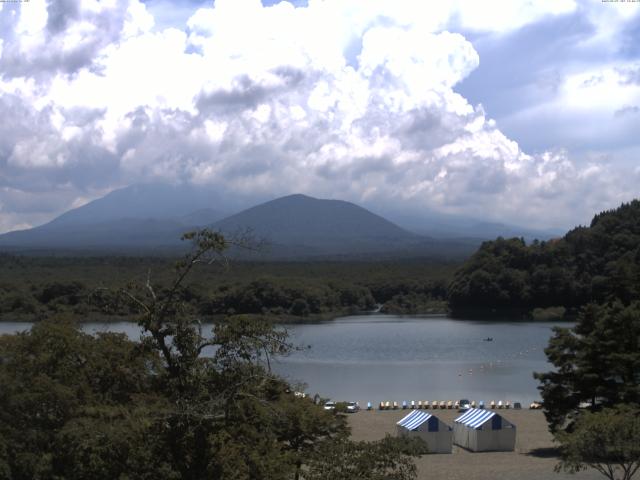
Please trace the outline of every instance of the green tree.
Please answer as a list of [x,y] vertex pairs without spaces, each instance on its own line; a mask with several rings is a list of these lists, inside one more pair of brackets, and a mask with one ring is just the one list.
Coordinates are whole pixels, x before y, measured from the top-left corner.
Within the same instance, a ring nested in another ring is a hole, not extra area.
[[554,335],[545,351],[550,362],[557,368],[553,371],[533,374],[541,382],[540,389],[544,402],[544,410],[552,432],[565,429],[579,413],[581,404],[589,405],[592,411],[621,404],[640,404],[640,301],[627,306],[617,302],[607,306],[590,305],[583,309],[574,328],[554,328]]
[[[151,404],[149,397],[153,398],[154,380],[158,365],[157,357],[127,339],[124,335],[109,333],[93,336],[81,333],[73,323],[63,318],[41,321],[28,332],[0,337],[0,436],[4,441],[5,463],[11,473],[7,478],[18,479],[59,478],[84,478],[77,474],[90,463],[96,463],[91,443],[101,448],[109,446],[96,428],[99,418],[105,423],[117,419],[116,413],[134,411],[141,405]],[[85,424],[84,436],[73,462],[67,463],[61,458],[69,458],[67,447],[72,449],[68,434],[74,425]],[[93,478],[114,478],[106,475],[92,475]],[[146,466],[153,472],[155,459]],[[2,470],[2,449],[0,444],[0,473]],[[101,455],[104,462],[117,459]],[[135,415],[133,423],[137,423],[141,417]]]
[[590,468],[594,469],[611,480],[630,480],[640,468],[640,411],[628,407],[610,408],[596,413],[586,412],[581,413],[571,432],[562,432],[555,436],[560,443],[561,461],[556,468],[556,471],[564,470],[573,473]]
[[458,269],[449,287],[449,303],[453,313],[473,314],[482,310],[502,308],[529,311],[537,307],[553,307],[562,306],[575,312],[590,302],[602,303],[620,300],[626,305],[640,298],[640,200],[635,200],[614,210],[603,212],[594,217],[589,227],[578,227],[567,233],[563,238],[542,242],[534,242],[527,246],[521,238],[506,239],[500,238],[490,242],[484,242],[477,252]]
[[303,476],[304,480],[409,480],[415,478],[416,468],[412,458],[427,452],[426,445],[421,439],[410,439],[387,436],[382,440],[375,442],[355,442],[344,440],[324,443],[312,460]]

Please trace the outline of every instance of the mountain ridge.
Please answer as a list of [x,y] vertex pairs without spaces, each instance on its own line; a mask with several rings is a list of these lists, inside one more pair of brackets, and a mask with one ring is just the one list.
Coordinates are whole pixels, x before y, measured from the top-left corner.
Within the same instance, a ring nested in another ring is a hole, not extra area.
[[10,250],[57,249],[119,250],[136,249],[185,249],[179,239],[184,231],[207,226],[230,234],[249,229],[255,236],[268,241],[270,258],[321,258],[347,255],[365,257],[371,253],[400,256],[433,256],[444,255],[467,256],[489,235],[476,238],[461,229],[458,236],[452,231],[454,239],[428,235],[428,227],[420,234],[400,226],[386,215],[380,215],[352,202],[336,199],[320,199],[299,193],[283,196],[242,209],[243,202],[240,198],[220,200],[220,193],[203,188],[184,185],[140,184],[116,190],[83,206],[66,212],[48,223],[31,229],[11,232],[0,235],[0,249]]

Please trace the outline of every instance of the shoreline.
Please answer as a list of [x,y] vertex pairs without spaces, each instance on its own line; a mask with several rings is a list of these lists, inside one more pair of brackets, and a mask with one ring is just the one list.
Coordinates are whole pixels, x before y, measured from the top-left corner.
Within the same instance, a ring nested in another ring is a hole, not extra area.
[[[249,317],[266,319],[276,325],[298,325],[327,323],[344,318],[351,317],[383,316],[413,318],[423,318],[427,320],[433,318],[447,318],[454,321],[467,321],[497,323],[542,323],[573,324],[576,319],[540,319],[510,318],[503,315],[487,316],[462,316],[454,315],[448,311],[432,311],[420,313],[393,313],[378,311],[354,311],[345,310],[309,315],[304,317],[285,315],[237,314]],[[64,316],[82,317],[74,320],[79,324],[92,323],[120,323],[125,322],[136,323],[137,315],[107,315],[94,312],[80,315],[69,312],[60,312]],[[21,314],[6,318],[10,315],[4,314],[0,316],[0,323],[37,323],[43,319],[55,317],[52,313],[41,317],[34,315],[27,315]],[[193,322],[197,323],[198,319],[203,323],[215,323],[216,320],[228,316],[221,314],[214,315],[193,316]]]

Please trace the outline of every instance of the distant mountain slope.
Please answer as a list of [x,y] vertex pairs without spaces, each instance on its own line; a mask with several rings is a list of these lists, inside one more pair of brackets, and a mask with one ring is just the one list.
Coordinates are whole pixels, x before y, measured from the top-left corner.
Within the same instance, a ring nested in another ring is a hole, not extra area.
[[181,224],[187,226],[206,226],[212,224],[226,216],[219,211],[209,208],[204,208],[180,217],[178,219]]
[[277,259],[339,258],[346,257],[370,260],[371,253],[388,258],[423,256],[455,258],[466,257],[480,244],[477,239],[450,241],[412,233],[358,205],[340,200],[322,200],[298,194],[280,198],[261,204],[225,218],[221,212],[243,202],[238,198],[225,198],[225,205],[220,202],[216,193],[201,187],[144,184],[113,191],[104,197],[65,213],[47,224],[27,230],[12,232],[0,236],[0,249],[14,251],[82,250],[89,252],[131,251],[137,254],[165,249],[183,248],[179,238],[187,230],[206,225],[232,235],[239,230],[250,229],[257,238],[266,240],[270,245],[259,257]]
[[[100,223],[127,218],[154,219],[159,220],[183,217],[203,209],[211,209],[220,202],[215,193],[206,189],[184,185],[148,184],[138,184],[116,190],[81,207],[68,211],[55,219],[49,224],[56,225],[83,225]],[[225,216],[219,212],[216,220]]]
[[144,247],[163,247],[178,246],[181,233],[186,230],[184,225],[177,221],[173,220],[141,219],[125,218],[92,224],[75,224],[63,225],[52,223],[28,230],[11,232],[0,236],[0,246],[6,246],[26,248],[85,249]]
[[546,240],[562,236],[566,230],[554,229],[538,229],[496,222],[482,221],[476,218],[425,211],[419,215],[391,210],[387,212],[383,210],[381,214],[386,218],[409,231],[434,238],[442,239],[463,238],[481,240],[490,240],[501,236],[505,238],[516,237],[523,237],[527,242],[535,239]]
[[248,209],[215,223],[213,227],[227,233],[231,233],[248,228],[252,231],[254,235],[275,244],[288,245],[302,245],[310,247],[335,250],[348,250],[356,244],[375,249],[397,248],[399,245],[420,242],[420,237],[405,230],[383,218],[355,204],[339,200],[323,200],[297,194],[276,199]]
[[180,245],[180,236],[185,230],[210,224],[226,216],[221,211],[211,208],[216,196],[205,189],[161,184],[141,184],[113,191],[105,196],[63,214],[46,224],[31,229],[11,232],[0,236],[0,247],[11,247],[15,249],[48,248],[81,249],[160,247],[176,247]]

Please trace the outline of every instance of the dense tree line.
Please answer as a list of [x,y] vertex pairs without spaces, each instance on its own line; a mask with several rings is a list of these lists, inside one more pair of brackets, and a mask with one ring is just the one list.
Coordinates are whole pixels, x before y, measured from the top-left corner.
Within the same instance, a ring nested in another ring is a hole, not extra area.
[[498,239],[484,244],[455,274],[448,291],[449,304],[454,313],[469,310],[512,308],[526,310],[541,307],[562,306],[574,311],[590,302],[601,303],[616,299],[626,304],[640,297],[640,201],[635,200],[614,210],[603,212],[594,217],[589,227],[578,227],[567,233],[563,238],[545,242],[535,241],[528,246],[523,239]]
[[[213,266],[210,272],[196,272],[181,288],[179,293],[193,316],[202,318],[232,314],[259,314],[294,321],[372,310],[378,305],[383,306],[382,311],[392,313],[423,313],[435,309],[441,312],[446,310],[446,288],[455,266],[445,264],[396,262],[392,263],[264,263],[238,262],[229,270]],[[148,276],[158,289],[170,279],[170,273],[166,266],[168,259],[76,257],[49,258],[0,256],[0,320],[35,320],[62,314],[68,314],[88,320],[105,320],[103,293],[118,284],[119,279],[127,279],[132,282],[145,283]],[[125,303],[110,306],[109,316],[132,319],[135,312]]]
[[242,313],[282,315],[286,314],[305,317],[311,314],[316,314],[338,312],[346,310],[355,311],[372,310],[375,306],[375,301],[369,290],[363,286],[331,281],[326,283],[308,280],[304,281],[292,281],[285,279],[262,278],[243,284],[231,286],[224,285],[220,287],[202,307],[201,313],[208,314],[231,314]]

